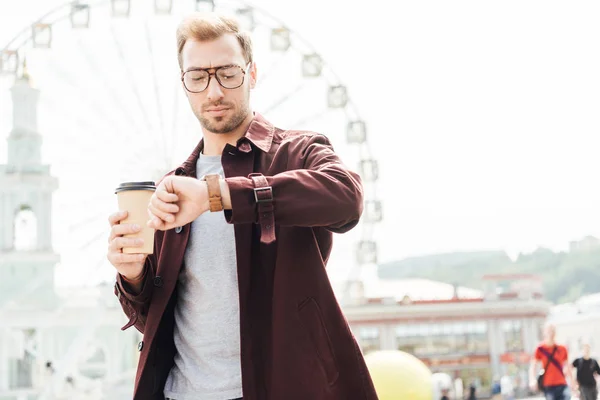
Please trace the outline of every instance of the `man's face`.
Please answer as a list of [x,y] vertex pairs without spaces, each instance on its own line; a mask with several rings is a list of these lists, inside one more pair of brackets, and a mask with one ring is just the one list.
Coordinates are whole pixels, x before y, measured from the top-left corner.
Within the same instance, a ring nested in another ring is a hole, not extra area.
[[591,348],[589,344],[584,344],[583,347],[583,354],[585,357],[589,357],[591,352]]
[[239,43],[233,34],[226,34],[216,40],[202,42],[191,39],[187,41],[182,50],[182,68],[184,73],[189,70],[201,68],[210,68],[207,72],[214,73],[217,67],[229,65],[239,66],[246,73],[242,85],[234,89],[228,89],[221,86],[213,74],[210,78],[209,86],[201,93],[191,93],[184,88],[193,111],[203,127],[210,132],[223,134],[228,133],[235,129],[247,118],[250,113],[249,99],[250,95],[250,89],[254,88],[256,81],[256,69],[253,63],[248,69]]
[[554,341],[555,337],[555,329],[554,325],[550,324],[549,324],[545,326],[544,331],[544,339],[547,341]]

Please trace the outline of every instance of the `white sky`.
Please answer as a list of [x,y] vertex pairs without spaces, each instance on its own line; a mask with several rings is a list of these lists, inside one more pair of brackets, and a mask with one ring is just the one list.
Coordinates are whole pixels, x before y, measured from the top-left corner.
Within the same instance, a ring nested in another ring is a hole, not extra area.
[[[376,0],[352,3],[340,0],[306,0],[298,3],[264,0],[254,2],[288,24],[313,44],[349,87],[351,97],[367,121],[371,148],[380,162],[381,176],[378,192],[384,203],[385,220],[378,229],[381,262],[434,252],[485,249],[507,249],[511,254],[543,245],[556,249],[565,248],[569,241],[591,234],[600,236],[600,188],[596,180],[599,169],[600,93],[600,3],[595,1],[398,1]],[[31,21],[53,5],[65,2],[52,0],[0,0],[0,46]],[[382,68],[386,83],[378,81],[372,70]],[[0,151],[5,152],[6,146],[1,142]]]

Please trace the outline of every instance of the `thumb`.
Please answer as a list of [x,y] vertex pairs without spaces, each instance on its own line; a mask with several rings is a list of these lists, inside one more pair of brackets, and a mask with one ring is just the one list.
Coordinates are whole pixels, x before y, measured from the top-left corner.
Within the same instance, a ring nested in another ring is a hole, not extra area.
[[153,215],[152,214],[150,218],[147,222],[147,226],[156,230],[166,230],[166,225],[164,221],[163,221],[159,218]]

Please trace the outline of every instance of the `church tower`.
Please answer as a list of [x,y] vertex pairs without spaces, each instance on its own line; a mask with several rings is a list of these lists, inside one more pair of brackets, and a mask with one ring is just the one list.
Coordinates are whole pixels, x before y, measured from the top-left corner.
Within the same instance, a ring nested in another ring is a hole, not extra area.
[[50,166],[42,164],[41,155],[42,137],[38,131],[37,120],[37,109],[40,92],[33,87],[25,65],[22,74],[15,82],[11,90],[13,109],[13,126],[8,138],[8,156],[6,165],[0,165],[0,270],[2,278],[0,282],[0,308],[8,303],[14,303],[27,307],[51,308],[55,303],[54,278],[55,266],[60,257],[52,250],[52,228],[51,224],[52,206],[52,195],[58,186],[58,180],[50,175]]

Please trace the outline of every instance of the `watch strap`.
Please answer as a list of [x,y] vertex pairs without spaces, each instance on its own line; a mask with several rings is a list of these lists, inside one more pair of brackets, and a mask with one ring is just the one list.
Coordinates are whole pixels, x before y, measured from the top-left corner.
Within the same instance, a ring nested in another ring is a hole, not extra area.
[[203,177],[207,183],[209,199],[209,210],[212,212],[218,212],[223,210],[223,206],[221,194],[220,183],[220,175],[216,174],[210,174]]

